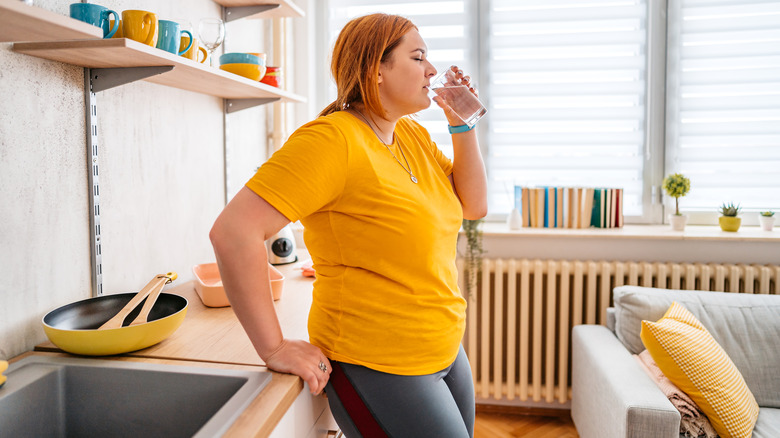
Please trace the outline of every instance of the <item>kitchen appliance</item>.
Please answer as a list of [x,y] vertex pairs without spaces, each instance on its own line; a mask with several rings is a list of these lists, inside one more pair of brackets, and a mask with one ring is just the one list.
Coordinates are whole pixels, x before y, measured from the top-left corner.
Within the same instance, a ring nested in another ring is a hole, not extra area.
[[268,260],[270,264],[275,265],[289,264],[297,261],[297,256],[295,250],[295,238],[293,233],[288,224],[265,242],[268,254]]

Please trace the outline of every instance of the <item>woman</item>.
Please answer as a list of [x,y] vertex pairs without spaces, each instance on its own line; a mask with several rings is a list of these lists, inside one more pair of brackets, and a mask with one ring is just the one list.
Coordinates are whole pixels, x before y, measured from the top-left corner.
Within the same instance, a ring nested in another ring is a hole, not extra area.
[[[332,72],[338,88],[338,99],[323,111],[319,118],[298,129],[281,150],[265,163],[218,217],[210,234],[226,292],[235,312],[261,358],[273,370],[295,374],[305,380],[314,395],[325,389],[334,416],[347,437],[418,436],[466,437],[473,435],[474,397],[469,364],[460,343],[464,332],[466,303],[458,289],[455,263],[457,235],[463,217],[474,220],[486,215],[486,178],[475,132],[464,125],[443,99],[435,98],[451,125],[454,161],[444,157],[421,126],[406,116],[429,107],[428,86],[436,71],[427,58],[427,49],[415,26],[404,17],[376,14],[354,19],[340,33],[332,55]],[[306,245],[312,257],[317,275],[309,321],[310,342],[284,338],[273,306],[263,242],[287,224],[300,219],[304,226]],[[458,72],[463,85],[469,86],[469,78]]]

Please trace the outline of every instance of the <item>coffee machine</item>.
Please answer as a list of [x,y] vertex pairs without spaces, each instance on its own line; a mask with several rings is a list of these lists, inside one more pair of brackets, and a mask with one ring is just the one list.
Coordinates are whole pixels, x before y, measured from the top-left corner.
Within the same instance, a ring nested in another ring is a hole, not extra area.
[[268,254],[268,260],[271,265],[279,265],[292,263],[298,260],[295,250],[296,248],[294,235],[289,225],[284,227],[277,233],[266,241],[265,243]]

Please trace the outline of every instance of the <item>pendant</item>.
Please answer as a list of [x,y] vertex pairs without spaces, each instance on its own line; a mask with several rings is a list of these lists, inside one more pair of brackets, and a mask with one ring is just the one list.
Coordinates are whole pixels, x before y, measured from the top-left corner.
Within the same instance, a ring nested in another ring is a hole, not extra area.
[[418,183],[418,181],[416,177],[414,175],[410,174],[411,181],[416,184]]

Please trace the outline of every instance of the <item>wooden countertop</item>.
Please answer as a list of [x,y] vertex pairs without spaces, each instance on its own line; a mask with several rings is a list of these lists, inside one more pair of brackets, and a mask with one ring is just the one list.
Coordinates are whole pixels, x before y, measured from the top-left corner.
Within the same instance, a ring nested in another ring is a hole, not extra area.
[[[191,281],[164,290],[185,297],[189,302],[186,316],[178,331],[157,345],[120,356],[100,358],[106,359],[236,369],[266,370],[230,307],[210,308],[203,305]],[[270,434],[304,387],[303,381],[297,376],[272,372],[272,380],[235,422],[224,436],[229,437],[265,437]],[[285,337],[308,340],[307,319],[312,300],[312,278],[302,276],[300,269],[301,262],[276,267],[286,276],[282,296],[275,304]],[[35,347],[33,354],[49,354],[68,356],[49,341]],[[309,256],[301,251],[299,258],[305,261]]]

